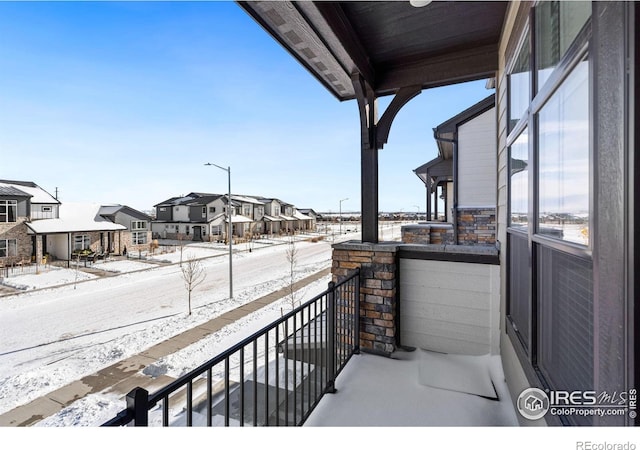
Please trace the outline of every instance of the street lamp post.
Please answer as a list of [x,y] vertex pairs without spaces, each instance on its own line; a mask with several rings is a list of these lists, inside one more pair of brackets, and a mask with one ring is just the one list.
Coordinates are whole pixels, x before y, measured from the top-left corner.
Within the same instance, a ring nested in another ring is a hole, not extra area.
[[341,206],[343,201],[349,200],[350,199],[346,198],[339,201],[339,216],[340,224],[339,228],[340,232],[340,235],[342,235],[342,208]]
[[232,230],[231,197],[231,176],[230,167],[225,168],[215,164],[211,163],[205,163],[205,166],[213,166],[227,172],[228,178],[228,204],[227,209],[228,229],[228,233],[229,261],[229,295],[230,299],[233,299],[233,286],[232,263]]

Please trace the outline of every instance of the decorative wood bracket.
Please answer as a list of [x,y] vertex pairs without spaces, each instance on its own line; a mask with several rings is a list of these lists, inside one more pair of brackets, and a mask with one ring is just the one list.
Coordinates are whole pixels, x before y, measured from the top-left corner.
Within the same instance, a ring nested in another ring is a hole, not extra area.
[[410,86],[401,88],[396,94],[379,121],[377,118],[377,104],[374,92],[371,87],[360,74],[352,74],[352,81],[358,104],[360,116],[362,144],[363,148],[379,150],[387,143],[392,123],[401,108],[422,91],[422,86]]

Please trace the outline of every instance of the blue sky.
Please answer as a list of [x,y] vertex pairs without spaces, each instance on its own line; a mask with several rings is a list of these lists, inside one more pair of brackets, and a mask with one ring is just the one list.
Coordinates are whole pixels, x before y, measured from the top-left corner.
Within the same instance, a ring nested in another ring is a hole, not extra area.
[[[0,178],[33,181],[53,194],[57,187],[60,200],[126,204],[143,211],[168,198],[194,191],[224,193],[228,189],[226,172],[203,164],[209,162],[231,168],[232,192],[278,198],[315,211],[338,211],[341,198],[343,211],[360,211],[359,121],[356,101],[340,103],[234,2],[0,2]],[[380,211],[425,211],[425,187],[412,171],[437,155],[431,129],[490,94],[483,81],[426,90],[402,109],[392,127],[388,143],[379,155]],[[381,111],[391,98],[380,99]]]

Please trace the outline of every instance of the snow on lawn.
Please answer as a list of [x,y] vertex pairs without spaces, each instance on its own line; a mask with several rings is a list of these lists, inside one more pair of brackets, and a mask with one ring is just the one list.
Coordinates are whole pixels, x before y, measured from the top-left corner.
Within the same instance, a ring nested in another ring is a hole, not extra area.
[[150,269],[158,266],[154,265],[156,264],[136,261],[126,260],[119,261],[112,261],[100,262],[96,263],[91,267],[109,272],[123,273],[124,272],[131,272],[139,270]]
[[96,275],[90,274],[74,269],[59,268],[51,265],[50,267],[36,274],[29,274],[14,276],[3,279],[2,284],[19,289],[24,290],[37,289],[61,285],[98,278]]

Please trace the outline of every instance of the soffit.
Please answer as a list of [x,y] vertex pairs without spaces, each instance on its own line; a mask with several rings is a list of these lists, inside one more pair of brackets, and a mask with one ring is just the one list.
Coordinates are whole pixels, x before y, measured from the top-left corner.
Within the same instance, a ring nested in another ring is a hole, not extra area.
[[242,1],[238,4],[259,23],[334,95],[342,101],[356,97],[351,80],[354,73],[362,76],[378,96],[387,95],[409,86],[434,87],[460,82],[493,77],[498,68],[498,45],[508,3],[497,1],[435,1],[425,7],[415,9],[408,1],[298,2],[277,1],[267,2]]

